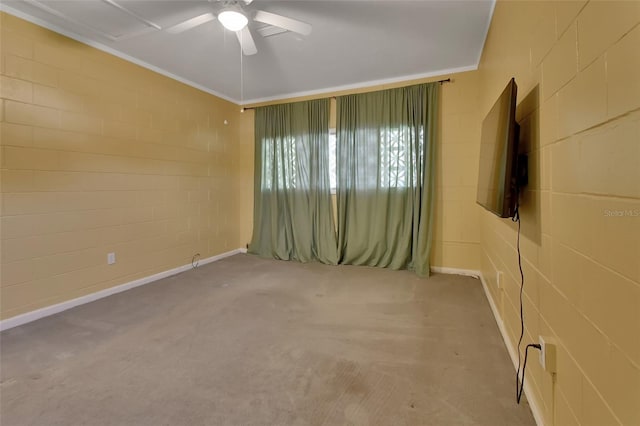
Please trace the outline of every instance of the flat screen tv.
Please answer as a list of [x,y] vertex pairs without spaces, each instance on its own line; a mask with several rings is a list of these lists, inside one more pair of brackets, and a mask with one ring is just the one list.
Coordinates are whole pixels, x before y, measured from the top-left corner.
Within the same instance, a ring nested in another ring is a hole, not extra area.
[[517,165],[519,126],[515,119],[517,89],[516,80],[512,78],[507,85],[487,115],[482,124],[480,150],[479,171],[477,191],[477,203],[489,211],[502,218],[509,218],[514,216],[518,194],[518,172]]

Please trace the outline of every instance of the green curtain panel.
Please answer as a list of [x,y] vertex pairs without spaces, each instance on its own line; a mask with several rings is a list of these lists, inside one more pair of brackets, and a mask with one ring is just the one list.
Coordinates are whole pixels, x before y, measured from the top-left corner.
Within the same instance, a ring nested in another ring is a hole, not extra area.
[[306,262],[315,260],[330,264],[337,264],[337,246],[330,194],[329,167],[329,99],[309,101],[260,107],[255,110],[255,170],[254,223],[253,236],[248,252],[265,257]]
[[434,179],[437,115],[439,83],[432,83],[375,92],[337,97],[337,189],[339,262],[345,264],[364,265],[414,270],[418,275],[429,276],[435,189]]

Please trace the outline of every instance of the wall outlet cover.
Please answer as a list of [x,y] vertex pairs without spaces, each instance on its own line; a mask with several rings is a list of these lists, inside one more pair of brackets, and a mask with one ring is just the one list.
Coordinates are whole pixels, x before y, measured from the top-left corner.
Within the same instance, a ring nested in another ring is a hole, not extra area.
[[547,372],[551,374],[555,374],[557,372],[556,367],[556,344],[555,340],[551,337],[543,336],[539,336],[539,343],[541,347],[539,354],[540,363],[543,369]]

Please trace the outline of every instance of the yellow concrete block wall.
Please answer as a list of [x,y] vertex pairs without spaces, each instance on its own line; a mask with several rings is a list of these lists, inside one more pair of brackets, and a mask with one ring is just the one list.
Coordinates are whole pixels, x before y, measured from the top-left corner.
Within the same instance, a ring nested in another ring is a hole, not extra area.
[[[483,117],[512,76],[519,85],[517,117],[521,125],[521,144],[529,155],[530,181],[521,201],[522,249],[525,284],[524,303],[526,327],[525,342],[537,342],[539,335],[554,337],[558,343],[557,377],[542,371],[535,356],[528,364],[527,381],[532,385],[534,403],[540,407],[545,425],[640,425],[640,187],[640,1],[612,1],[522,2],[498,1],[478,72],[482,94],[479,109]],[[482,272],[509,336],[510,344],[515,347],[520,329],[518,309],[519,273],[517,267],[516,224],[481,212]],[[497,289],[496,271],[504,272],[504,289]]]
[[[237,145],[240,114],[238,106],[2,12],[0,57],[1,135],[1,318],[7,318],[190,263],[195,252],[204,258],[245,246],[245,238],[241,238],[236,219],[248,206],[239,204],[237,194],[242,161]],[[106,265],[108,252],[116,252],[116,264]]]
[[480,270],[480,225],[479,220],[481,208],[475,203],[478,172],[479,145],[478,140],[481,122],[478,112],[480,97],[479,79],[476,71],[452,75],[452,83],[442,84],[440,112],[440,133],[438,140],[436,169],[436,197],[434,231],[431,266]]

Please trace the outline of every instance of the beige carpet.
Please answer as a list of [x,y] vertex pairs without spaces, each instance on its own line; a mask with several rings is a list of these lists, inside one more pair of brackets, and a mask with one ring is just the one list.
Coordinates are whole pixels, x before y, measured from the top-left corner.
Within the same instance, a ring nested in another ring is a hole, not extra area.
[[409,272],[346,266],[337,267],[266,260],[247,255],[239,255],[1,333],[1,425],[93,425],[491,425],[534,425],[527,403],[515,405],[514,371],[478,279],[440,274],[424,280]]

